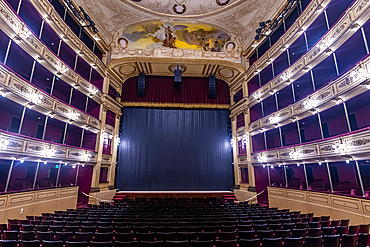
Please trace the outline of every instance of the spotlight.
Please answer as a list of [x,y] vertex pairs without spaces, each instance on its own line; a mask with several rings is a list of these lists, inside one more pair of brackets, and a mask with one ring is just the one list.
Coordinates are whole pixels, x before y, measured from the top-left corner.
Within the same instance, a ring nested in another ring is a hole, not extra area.
[[46,164],[49,162],[45,161],[43,163],[44,165],[48,165]]
[[347,163],[345,164],[349,164],[350,162],[349,158],[346,158],[345,162]]
[[321,160],[320,162],[319,160],[318,165],[320,165],[321,167],[322,163]]
[[25,160],[23,159],[25,158],[21,158],[20,160],[20,164],[21,162],[23,164]]

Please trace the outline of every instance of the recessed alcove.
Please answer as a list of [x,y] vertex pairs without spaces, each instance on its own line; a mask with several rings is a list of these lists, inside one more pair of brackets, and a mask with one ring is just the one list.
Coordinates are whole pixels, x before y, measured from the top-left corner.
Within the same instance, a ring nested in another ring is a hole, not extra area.
[[282,140],[283,146],[286,146],[298,144],[300,143],[299,138],[299,136],[297,124],[296,122],[292,122],[292,123],[285,125],[281,127],[282,136]]
[[26,108],[25,114],[20,134],[31,137],[39,139],[42,139],[44,128],[46,116],[31,109]]
[[340,74],[344,73],[365,57],[366,57],[367,53],[362,33],[360,29],[359,29],[343,44],[337,49],[335,53],[339,71]]
[[60,41],[60,38],[50,26],[47,22],[44,22],[42,33],[41,35],[41,39],[48,48],[54,52],[54,54],[58,54],[58,50]]
[[266,135],[267,149],[271,149],[281,147],[280,135],[279,130],[278,128],[274,128],[265,132]]
[[316,43],[328,30],[326,22],[325,14],[323,11],[308,28],[307,27],[306,33],[308,45],[308,48],[310,48],[316,44]]
[[57,143],[63,144],[63,142],[65,127],[66,123],[63,122],[53,118],[49,118],[48,121],[45,132],[45,136],[44,140],[52,142]]
[[345,114],[344,109],[342,104],[341,104],[330,108],[320,113],[322,126],[323,130],[324,138],[326,138],[346,133],[348,132],[348,129]]
[[59,56],[61,59],[73,69],[75,68],[76,57],[76,53],[64,42],[61,43],[61,44]]
[[304,98],[315,90],[313,90],[313,85],[312,78],[310,73],[307,73],[305,74],[295,81],[293,83],[295,99],[297,101]]
[[262,151],[262,150],[266,150],[265,144],[264,133],[258,133],[260,134],[253,135],[252,138],[252,142],[253,152]]
[[318,118],[318,114],[316,114],[300,120],[299,119],[299,124],[300,132],[302,143],[308,142],[321,139],[321,132],[319,123]]
[[360,129],[365,128],[370,126],[370,106],[369,102],[370,96],[370,91],[368,90],[363,93],[346,101],[346,104],[349,120],[351,126],[351,130],[354,131],[358,129]]
[[84,112],[86,107],[86,104],[87,96],[81,92],[77,90],[73,90],[72,96],[71,105]]
[[6,54],[10,38],[1,30],[0,31],[0,62],[3,63],[4,63],[4,61]]
[[63,102],[69,104],[70,98],[71,89],[72,87],[68,84],[62,80],[56,77],[54,81],[54,85],[52,95],[56,97],[62,101]]
[[3,130],[15,133],[18,133],[24,107],[6,98],[2,97],[0,97],[0,117],[1,115],[0,128]]
[[267,116],[276,111],[277,111],[275,95],[272,95],[270,96],[264,100],[263,101],[263,110],[264,116]]
[[25,79],[29,81],[31,76],[32,68],[34,61],[34,59],[26,52],[14,42],[12,42],[10,48],[8,55],[7,62],[6,60],[6,65],[16,73]]
[[312,69],[313,77],[314,77],[315,87],[316,90],[327,84],[329,82],[333,80],[338,75],[337,72],[333,55],[330,55],[316,66]]
[[72,125],[69,124],[67,127],[67,131],[65,144],[68,145],[76,147],[80,147],[81,143],[82,133],[82,129],[76,126]]
[[280,90],[281,91],[276,92],[276,94],[278,101],[278,109],[280,109],[284,108],[293,103],[294,103],[293,92],[292,93],[292,88],[291,86],[287,86]]
[[33,76],[30,82],[38,88],[50,94],[54,76],[51,72],[39,63],[36,63],[35,66]]
[[21,5],[19,10],[19,14],[18,14],[27,25],[29,29],[33,31],[33,32],[37,37],[40,35],[41,27],[43,19],[42,18],[38,12],[28,0],[21,0]]
[[337,24],[336,23],[344,13],[350,6],[354,1],[352,0],[333,0],[335,1],[330,1],[327,7],[326,6],[326,11],[329,25],[330,29],[333,25]]

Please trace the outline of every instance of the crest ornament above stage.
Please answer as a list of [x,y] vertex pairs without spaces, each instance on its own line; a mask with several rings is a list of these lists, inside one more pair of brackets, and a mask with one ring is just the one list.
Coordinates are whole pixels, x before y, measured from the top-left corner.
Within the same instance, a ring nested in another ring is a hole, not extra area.
[[[147,22],[136,25],[124,31],[121,38],[119,38],[119,43],[122,48],[137,49],[171,48],[183,49],[200,50],[214,52],[232,51],[235,47],[235,43],[231,42],[231,37],[225,32],[209,25],[192,23],[187,23],[165,22],[157,21],[159,22]],[[224,47],[228,43],[227,49]]]

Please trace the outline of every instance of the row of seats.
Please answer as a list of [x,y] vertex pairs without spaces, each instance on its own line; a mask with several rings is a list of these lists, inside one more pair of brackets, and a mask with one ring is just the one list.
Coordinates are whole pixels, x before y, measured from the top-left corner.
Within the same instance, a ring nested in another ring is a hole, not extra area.
[[69,246],[111,246],[215,246],[219,247],[228,246],[250,246],[277,247],[281,246],[334,247],[344,247],[367,246],[369,237],[369,225],[349,226],[349,220],[331,221],[329,216],[315,217],[311,214],[302,214],[285,209],[269,208],[256,204],[237,204],[214,199],[197,199],[190,204],[188,200],[183,200],[184,204],[174,200],[174,204],[169,200],[157,201],[156,205],[147,205],[144,200],[125,200],[115,203],[68,210],[42,214],[42,216],[27,216],[27,220],[8,219],[8,225],[0,225],[3,239],[0,244],[12,244],[17,243],[21,246],[45,246],[49,244]]

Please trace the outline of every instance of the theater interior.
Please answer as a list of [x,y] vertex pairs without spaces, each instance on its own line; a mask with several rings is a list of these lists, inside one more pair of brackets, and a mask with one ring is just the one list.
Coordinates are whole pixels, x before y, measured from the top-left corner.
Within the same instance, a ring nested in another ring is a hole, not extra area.
[[149,246],[172,247],[367,247],[370,243],[370,0],[36,0],[0,0],[0,247],[98,247],[140,247]]

